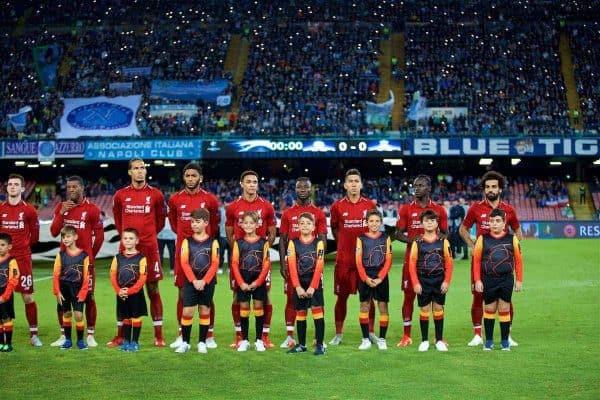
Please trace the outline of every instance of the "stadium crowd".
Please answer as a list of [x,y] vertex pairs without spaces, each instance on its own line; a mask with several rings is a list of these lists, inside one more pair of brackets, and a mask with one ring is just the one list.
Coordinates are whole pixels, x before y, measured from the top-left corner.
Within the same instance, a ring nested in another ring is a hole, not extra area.
[[[143,100],[137,117],[141,135],[158,136],[210,133],[233,130],[245,135],[287,134],[291,135],[360,134],[371,130],[365,119],[365,101],[373,101],[380,87],[379,44],[394,31],[404,32],[406,66],[399,66],[394,74],[404,81],[406,113],[416,92],[427,98],[427,106],[466,107],[468,112],[450,121],[435,117],[409,126],[413,134],[450,134],[527,135],[571,133],[558,47],[560,17],[572,15],[569,30],[582,113],[586,129],[598,129],[598,119],[593,107],[598,103],[598,23],[579,23],[598,1],[557,4],[541,1],[464,1],[460,2],[406,1],[399,5],[392,1],[374,0],[357,3],[343,1],[264,4],[251,1],[206,1],[200,9],[194,1],[162,2],[80,1],[52,3],[26,2],[3,9],[0,19],[6,23],[1,48],[6,53],[0,84],[1,135],[13,137],[38,133],[51,135],[60,129],[58,121],[63,109],[61,98],[142,94]],[[151,114],[151,105],[179,103],[183,101],[150,98],[150,82],[155,79],[194,81],[224,78],[232,82],[232,71],[223,70],[231,35],[239,32],[249,44],[248,64],[239,87],[232,84],[225,91],[239,101],[239,109],[197,101],[195,114]],[[55,88],[43,87],[31,52],[36,46],[57,45],[61,52]],[[25,128],[15,129],[6,116],[30,105]],[[127,68],[150,67],[148,73],[132,75],[125,72]],[[32,9],[27,18],[22,18],[24,9]]]

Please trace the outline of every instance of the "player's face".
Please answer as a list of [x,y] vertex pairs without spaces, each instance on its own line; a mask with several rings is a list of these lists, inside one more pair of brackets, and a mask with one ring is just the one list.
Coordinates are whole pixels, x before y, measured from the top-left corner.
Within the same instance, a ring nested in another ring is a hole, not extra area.
[[200,183],[202,182],[202,175],[200,175],[198,171],[193,169],[189,169],[184,172],[183,178],[186,189],[192,191],[198,188]]
[[200,233],[204,232],[208,224],[208,222],[202,219],[192,219],[191,222],[191,227],[194,233]]
[[377,232],[381,229],[382,221],[380,217],[376,215],[370,215],[367,220],[367,226],[370,232]]
[[126,250],[130,250],[135,248],[137,245],[139,241],[138,237],[133,233],[131,232],[124,232],[122,235],[122,242],[123,246]]
[[8,244],[9,243],[4,240],[0,240],[0,257],[3,257],[7,255],[11,249],[12,247],[12,245]]
[[421,199],[429,197],[431,191],[431,187],[426,179],[419,178],[421,179],[416,179],[413,184],[415,196],[419,199]]
[[16,197],[20,196],[23,190],[23,186],[21,180],[17,178],[12,178],[8,180],[6,189],[9,196],[10,197]]
[[147,172],[146,167],[143,161],[134,161],[131,166],[128,172],[128,173],[131,178],[133,182],[140,183],[144,183],[146,180],[146,176]]
[[296,194],[299,200],[304,201],[310,198],[310,194],[311,184],[309,181],[298,181],[296,184],[296,189],[295,187]]
[[240,185],[242,189],[244,194],[252,196],[256,194],[258,189],[258,177],[254,175],[246,175],[240,183]]
[[68,233],[63,235],[62,234],[61,242],[67,247],[71,246],[77,239],[77,235],[73,235],[73,234]]
[[425,231],[432,232],[436,231],[438,227],[438,222],[436,219],[432,218],[424,218],[422,223]]
[[498,199],[502,190],[499,186],[499,184],[498,180],[487,180],[485,183],[484,187],[484,191],[486,198],[490,201],[494,201]]
[[348,195],[354,196],[359,195],[362,188],[362,181],[360,176],[358,175],[348,175],[345,179],[344,184],[344,188],[347,192]]
[[300,232],[305,235],[312,234],[312,231],[313,233],[315,229],[315,225],[314,222],[307,218],[300,218],[298,222]]
[[77,181],[67,181],[66,188],[67,195],[68,199],[77,203],[83,196],[84,187]]
[[504,231],[505,225],[505,221],[500,216],[490,217],[490,231],[495,234],[500,234]]
[[242,222],[242,228],[246,234],[250,234],[255,232],[258,224],[253,218],[249,217],[245,217]]

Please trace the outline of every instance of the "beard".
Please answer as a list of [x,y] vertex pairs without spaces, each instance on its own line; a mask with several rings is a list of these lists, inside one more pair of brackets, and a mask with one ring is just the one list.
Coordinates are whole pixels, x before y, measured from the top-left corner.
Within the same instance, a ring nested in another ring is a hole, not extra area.
[[499,198],[499,194],[495,193],[486,193],[485,195],[488,200],[491,201],[495,201]]

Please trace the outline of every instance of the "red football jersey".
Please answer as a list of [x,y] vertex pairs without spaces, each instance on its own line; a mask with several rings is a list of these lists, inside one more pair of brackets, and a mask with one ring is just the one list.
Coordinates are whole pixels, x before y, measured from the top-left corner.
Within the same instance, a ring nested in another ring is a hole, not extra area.
[[[490,227],[489,222],[490,214],[493,209],[492,205],[486,199],[475,203],[470,206],[464,219],[462,224],[468,231],[476,222],[476,235],[479,236],[490,233]],[[520,226],[520,224],[515,211],[513,207],[502,201],[500,201],[497,207],[506,212],[506,219],[505,232],[508,232],[508,226],[515,232]]]
[[377,207],[375,201],[366,198],[361,196],[356,203],[352,203],[346,195],[332,204],[330,211],[331,216],[330,221],[330,225],[332,229],[337,228],[338,232],[336,262],[336,266],[354,269],[356,268],[355,254],[356,250],[356,240],[359,235],[368,231],[365,219],[368,211]]
[[446,210],[441,206],[429,200],[429,202],[424,208],[416,201],[401,206],[398,213],[399,217],[396,224],[396,227],[401,230],[406,231],[408,237],[411,238],[424,234],[424,229],[421,223],[420,218],[421,213],[426,210],[431,210],[437,213],[439,217],[438,227],[440,231],[446,233],[448,230],[448,216]]
[[168,202],[168,216],[172,229],[176,233],[178,242],[182,241],[193,234],[191,227],[191,212],[199,208],[203,208],[210,212],[210,218],[207,233],[212,237],[217,237],[219,233],[220,214],[219,209],[219,203],[215,195],[207,191],[201,189],[196,193],[190,193],[185,190],[182,190],[172,195]]
[[283,212],[280,223],[280,234],[287,234],[290,241],[300,237],[298,222],[299,215],[303,213],[311,213],[315,219],[315,227],[314,236],[327,234],[327,223],[325,215],[323,211],[311,203],[307,205],[299,205],[298,203],[294,203],[294,205]]
[[12,239],[12,246],[11,255],[16,258],[31,257],[31,246],[39,241],[39,223],[37,213],[34,207],[21,200],[15,205],[11,205],[8,201],[0,202],[0,232],[10,234]]
[[[60,235],[60,231],[63,226],[71,226],[75,228],[77,232],[78,238],[76,242],[77,247],[85,251],[89,257],[90,265],[94,265],[94,259],[100,250],[104,239],[104,228],[100,216],[100,211],[97,206],[84,197],[80,203],[64,213],[60,213],[61,207],[61,202],[56,206],[52,223],[50,229],[51,234],[56,237]],[[61,250],[65,249],[61,241]]]
[[258,195],[254,201],[250,202],[240,196],[240,197],[228,205],[226,209],[226,227],[234,227],[234,240],[241,239],[246,235],[241,226],[243,213],[250,211],[254,211],[258,213],[259,217],[259,221],[257,229],[257,234],[262,238],[267,238],[267,228],[276,226],[275,214],[273,206],[266,200],[259,196]]
[[130,185],[117,191],[114,196],[113,201],[113,214],[117,230],[121,235],[123,228],[135,228],[139,234],[140,246],[149,249],[158,249],[157,239],[157,235],[163,228],[165,224],[166,213],[163,194],[157,189],[146,184],[142,188],[137,189]]

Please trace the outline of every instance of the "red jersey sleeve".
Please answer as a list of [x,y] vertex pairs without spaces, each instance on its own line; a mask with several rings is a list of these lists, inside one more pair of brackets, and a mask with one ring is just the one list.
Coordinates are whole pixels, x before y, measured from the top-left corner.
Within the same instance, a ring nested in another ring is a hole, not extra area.
[[51,236],[56,237],[60,234],[60,230],[62,229],[63,225],[63,216],[61,212],[60,211],[62,207],[62,203],[60,201],[56,206],[54,211],[52,223],[50,227]]
[[515,209],[511,207],[510,219],[508,221],[511,228],[513,232],[516,232],[518,228],[519,230],[520,224]]
[[464,219],[463,220],[462,224],[467,230],[471,229],[471,228],[476,221],[475,209],[474,205],[471,205],[468,210]]
[[219,203],[216,197],[211,194],[211,198],[210,203],[207,208],[210,214],[210,233],[213,238],[219,237],[219,230],[220,220],[221,216],[219,210]]
[[171,196],[171,197],[168,202],[168,209],[167,216],[172,229],[177,235],[178,229],[178,222],[177,209],[177,205],[174,200],[174,196]]
[[116,228],[118,233],[121,234],[122,232],[122,206],[121,191],[117,191],[114,196],[113,199],[113,215]]
[[405,204],[400,207],[398,214],[398,219],[396,225],[396,227],[402,231],[406,231],[407,229],[408,215],[408,205]]
[[338,229],[339,227],[338,203],[336,202],[331,206],[330,213],[330,225],[332,229]]
[[274,207],[269,202],[265,200],[266,204],[265,208],[267,212],[267,214],[264,219],[264,223],[265,223],[267,227],[275,227],[276,225],[276,221]]
[[443,207],[439,207],[439,213],[438,211],[439,217],[439,230],[443,233],[448,233],[448,216],[446,211]]
[[226,219],[225,226],[230,227],[234,227],[236,223],[236,219],[234,203],[232,203],[227,207],[226,208]]
[[316,234],[319,235],[327,235],[327,223],[326,218],[324,213],[320,209],[315,212],[316,224]]
[[39,237],[40,231],[38,216],[36,210],[31,206],[27,206],[27,222],[29,226],[30,235],[30,239],[29,244],[31,246],[39,241]]
[[155,214],[156,234],[158,234],[163,229],[165,225],[166,215],[164,196],[160,190],[155,190],[154,199]]
[[280,222],[280,228],[279,230],[281,235],[284,234],[289,235],[289,214],[286,209],[283,213]]
[[100,211],[98,207],[94,207],[90,214],[90,221],[93,231],[93,239],[92,254],[90,260],[90,262],[95,259],[101,248],[105,238],[104,235],[104,227],[102,222],[100,218]]

